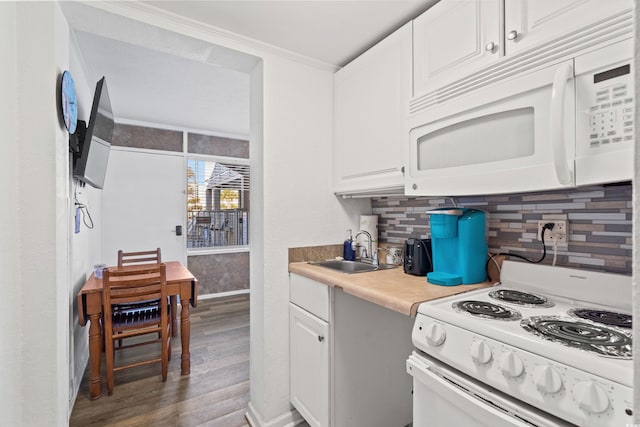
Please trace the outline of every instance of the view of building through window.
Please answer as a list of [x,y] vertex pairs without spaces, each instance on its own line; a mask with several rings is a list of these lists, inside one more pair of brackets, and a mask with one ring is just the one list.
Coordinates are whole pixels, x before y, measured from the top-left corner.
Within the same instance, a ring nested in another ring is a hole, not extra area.
[[189,158],[187,162],[187,182],[188,248],[204,248],[248,245],[248,230],[250,169],[248,164],[239,159],[238,163],[222,162]]
[[221,197],[220,195],[222,209],[239,209],[239,190],[232,190],[226,189],[221,191]]

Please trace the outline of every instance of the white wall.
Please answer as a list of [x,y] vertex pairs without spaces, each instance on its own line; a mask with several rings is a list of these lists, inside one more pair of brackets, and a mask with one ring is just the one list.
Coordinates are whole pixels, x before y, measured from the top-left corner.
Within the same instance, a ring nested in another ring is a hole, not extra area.
[[[288,304],[289,298],[288,263],[288,247],[341,243],[347,228],[355,228],[360,213],[368,212],[368,201],[350,201],[342,203],[332,194],[333,73],[266,54],[262,68],[263,81],[262,106],[262,140],[252,133],[252,176],[257,176],[256,171],[261,161],[262,172],[257,192],[252,181],[252,201],[253,217],[258,223],[252,224],[251,289],[251,411],[256,425],[285,425],[289,420],[289,365]],[[252,130],[259,127],[259,123],[252,123]]]
[[3,408],[2,425],[67,425],[72,383],[70,385],[69,364],[71,359],[69,324],[73,318],[71,308],[76,298],[69,285],[69,273],[74,264],[69,262],[69,245],[70,239],[68,137],[59,120],[56,91],[61,72],[68,67],[69,29],[57,3],[43,4],[3,2],[0,6],[0,49],[3,53],[3,62],[0,68],[0,128],[3,132],[3,142],[0,146],[0,171],[2,187],[0,203],[3,207],[1,230],[0,264],[4,299],[2,349],[0,353],[0,398]]
[[[58,119],[56,91],[58,77],[67,60],[68,29],[56,3],[18,3],[0,4],[0,19],[3,59],[0,69],[2,109],[2,175],[3,189],[2,257],[3,297],[6,306],[3,315],[2,387],[3,425],[67,425],[68,391],[68,325],[69,315],[68,294],[68,229],[66,220],[68,212],[66,137]],[[9,346],[13,354],[6,356],[4,346]]]
[[251,330],[250,339],[250,360],[251,400],[249,404],[251,409],[250,414],[257,413],[254,417],[260,417],[258,411],[265,407],[265,377],[264,373],[265,369],[264,327],[263,320],[265,315],[264,304],[264,287],[256,285],[264,283],[264,268],[262,264],[264,257],[264,180],[262,179],[264,172],[263,164],[264,114],[263,108],[264,92],[263,80],[264,66],[261,60],[251,73],[250,88],[250,126],[251,180],[251,187],[250,200],[251,212],[249,228],[250,255],[250,326]]
[[20,339],[22,335],[21,325],[22,289],[20,285],[20,258],[18,252],[20,242],[17,225],[19,220],[19,196],[17,183],[19,177],[17,163],[18,154],[17,127],[17,71],[16,24],[16,4],[12,2],[0,2],[0,52],[2,52],[2,62],[0,66],[0,126],[2,132],[2,143],[0,143],[0,204],[2,211],[0,218],[0,264],[1,277],[0,284],[3,290],[3,322],[0,334],[0,385],[0,406],[3,422],[7,425],[20,425],[22,404],[19,387],[21,375],[21,352]]
[[[635,159],[634,182],[640,184],[640,126],[637,125],[640,119],[640,110],[639,106],[640,94],[640,54],[640,33],[636,27],[640,21],[640,9],[637,1],[635,1],[634,16],[636,24],[634,43],[635,96],[635,121],[636,125],[635,130]],[[640,328],[635,321],[633,329],[633,353],[636,357],[634,357],[634,402],[633,409],[635,425],[640,425],[640,357],[637,357],[640,353]],[[640,235],[637,231],[633,233],[633,276],[632,280],[633,290],[633,317],[637,319],[640,318],[640,288],[638,272],[640,271]],[[640,186],[634,184],[633,189],[633,226],[634,230],[640,229]]]
[[[102,262],[102,191],[89,186],[81,187],[73,183],[71,165],[67,179],[70,193],[69,208],[71,213],[67,219],[69,229],[70,251],[70,285],[69,304],[72,308],[69,319],[70,341],[70,354],[69,367],[71,376],[70,381],[71,394],[70,409],[71,411],[88,359],[88,325],[82,328],[78,322],[78,315],[76,295],[90,274],[93,266]],[[74,80],[78,102],[78,119],[88,122],[94,94],[96,82],[88,81],[86,66],[74,38],[70,38],[69,47],[69,70]],[[89,229],[81,219],[80,233],[75,234],[75,196],[81,204],[86,205],[94,225],[94,229]]]
[[[80,117],[87,118],[92,96],[77,61],[69,66],[69,29],[57,3],[25,3],[1,2],[0,7],[0,51],[4,53],[0,72],[0,124],[3,134],[3,142],[0,146],[0,205],[4,207],[0,227],[0,267],[5,304],[2,343],[0,354],[0,401],[3,407],[3,425],[67,425],[69,412],[88,357],[86,329],[78,327],[77,312],[73,308],[77,291],[84,282],[90,267],[100,259],[101,235],[99,227],[73,236],[68,149],[68,135],[59,122],[56,91],[60,74],[65,69],[71,69],[76,81],[80,102]],[[80,191],[79,199],[90,206],[94,221],[100,225],[101,196],[99,191],[87,188]],[[82,355],[80,360],[73,360],[76,354]]]
[[[64,70],[69,68],[69,27],[58,4],[52,5],[53,17],[44,12],[44,18],[50,21],[53,28],[54,64],[55,73],[57,77],[53,83],[49,82],[49,87],[56,87],[56,95],[50,92],[38,93],[43,99],[38,100],[38,104],[50,102],[50,110],[46,112],[46,116],[53,124],[52,129],[55,135],[54,163],[55,217],[53,222],[55,229],[55,262],[56,266],[55,285],[53,292],[55,296],[55,323],[57,335],[51,338],[55,344],[55,372],[57,379],[54,389],[55,425],[67,425],[71,402],[70,395],[71,390],[69,365],[70,353],[70,337],[69,320],[71,316],[72,302],[70,295],[69,229],[68,225],[69,211],[69,196],[68,175],[69,171],[68,134],[62,122],[61,115],[58,105],[57,89],[59,85],[59,80]],[[41,414],[35,414],[38,421]],[[52,369],[45,366],[45,370]],[[30,397],[30,390],[26,392]],[[51,115],[53,109],[55,116]]]

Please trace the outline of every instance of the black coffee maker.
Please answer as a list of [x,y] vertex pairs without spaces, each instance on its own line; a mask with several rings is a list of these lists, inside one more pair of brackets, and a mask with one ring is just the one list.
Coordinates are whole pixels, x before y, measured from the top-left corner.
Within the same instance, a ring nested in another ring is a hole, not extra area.
[[405,241],[404,252],[404,273],[421,276],[426,276],[427,272],[431,272],[433,269],[432,258],[431,239],[424,239],[410,238]]

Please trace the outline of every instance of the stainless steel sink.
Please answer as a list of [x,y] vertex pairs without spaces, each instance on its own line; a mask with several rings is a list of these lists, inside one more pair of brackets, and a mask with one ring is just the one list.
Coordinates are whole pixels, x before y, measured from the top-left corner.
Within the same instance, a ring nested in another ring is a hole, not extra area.
[[384,270],[397,267],[398,266],[384,264],[377,266],[367,263],[356,261],[334,260],[326,260],[328,261],[310,262],[309,264],[321,266],[327,268],[347,274]]

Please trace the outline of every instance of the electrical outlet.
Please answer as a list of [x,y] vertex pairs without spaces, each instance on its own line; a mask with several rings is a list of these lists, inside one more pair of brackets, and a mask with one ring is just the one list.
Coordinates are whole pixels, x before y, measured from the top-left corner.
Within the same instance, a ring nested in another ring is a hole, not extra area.
[[544,225],[550,223],[555,225],[552,230],[547,229],[545,232],[545,244],[552,244],[555,242],[563,244],[567,244],[568,221],[564,220],[555,220],[552,219],[548,220],[542,220],[538,221],[538,240],[543,240],[541,239],[542,231]]

